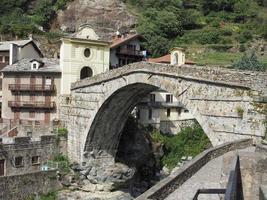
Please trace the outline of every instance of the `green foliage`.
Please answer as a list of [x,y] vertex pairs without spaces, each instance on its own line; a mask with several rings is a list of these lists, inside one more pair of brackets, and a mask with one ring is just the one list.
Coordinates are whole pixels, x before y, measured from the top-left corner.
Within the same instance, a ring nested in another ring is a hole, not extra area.
[[58,136],[67,138],[68,130],[67,129],[63,127],[64,128],[58,128],[57,130]]
[[246,50],[246,49],[244,44],[241,44],[239,48],[240,53],[241,52],[245,52]]
[[239,117],[242,118],[243,118],[244,110],[242,107],[238,106],[237,108],[236,106],[236,111]]
[[57,198],[57,192],[48,192],[50,193],[46,194],[40,196],[40,200],[56,200]]
[[49,29],[51,21],[55,15],[57,10],[64,9],[66,5],[70,0],[36,0],[32,10],[31,4],[31,0],[0,0],[0,34],[10,34],[14,36],[18,36],[22,38],[26,36],[30,33],[38,33],[42,32],[39,29],[40,26],[47,30]]
[[[42,194],[38,199],[39,200],[56,200],[57,198],[57,192],[53,191],[54,192],[50,192],[46,194]],[[28,200],[33,200],[37,199],[33,196],[32,196],[28,198],[26,199]]]
[[195,126],[182,129],[177,135],[164,135],[162,134],[158,131],[154,129],[151,134],[152,138],[154,141],[163,143],[165,147],[165,154],[161,161],[163,165],[167,165],[170,168],[174,168],[184,155],[185,156],[195,156],[202,152],[211,146],[211,144],[208,138],[204,132],[200,125],[195,125]]
[[130,8],[138,12],[139,19],[139,23],[137,28],[139,33],[143,34],[147,40],[143,45],[152,52],[154,57],[160,56],[167,53],[170,48],[176,46],[181,46],[181,44],[199,44],[203,45],[210,44],[227,44],[246,43],[252,41],[252,39],[260,35],[262,37],[267,38],[266,17],[267,19],[266,10],[264,7],[266,0],[203,0],[199,1],[195,0],[167,0],[163,1],[143,0],[125,0],[123,1],[131,5]]
[[266,70],[266,66],[264,66],[264,64],[258,61],[257,57],[255,53],[256,52],[252,52],[250,56],[249,56],[245,53],[241,59],[241,60],[236,63],[232,65],[235,69],[243,70],[260,71],[264,71]]
[[61,173],[65,174],[69,173],[70,170],[69,165],[70,163],[67,156],[63,155],[60,153],[61,154],[56,154],[53,158],[53,162],[57,163],[58,165],[58,167]]

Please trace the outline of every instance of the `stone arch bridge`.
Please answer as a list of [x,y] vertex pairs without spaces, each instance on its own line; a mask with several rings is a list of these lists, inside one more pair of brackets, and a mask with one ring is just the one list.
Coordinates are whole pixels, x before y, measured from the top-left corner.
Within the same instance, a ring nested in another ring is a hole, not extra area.
[[214,67],[213,68],[196,66],[177,66],[139,62],[89,78],[72,84],[71,96],[62,96],[60,111],[61,119],[65,121],[69,132],[68,137],[68,155],[71,161],[76,161],[80,163],[85,163],[91,160],[99,159],[110,162],[114,162],[114,158],[116,154],[122,130],[129,114],[139,101],[145,95],[159,88],[172,93],[194,116],[204,130],[214,146],[225,142],[243,138],[252,137],[259,140],[265,133],[265,127],[264,122],[266,116],[261,112],[266,109],[267,83],[267,73],[259,72],[250,72],[238,71]]

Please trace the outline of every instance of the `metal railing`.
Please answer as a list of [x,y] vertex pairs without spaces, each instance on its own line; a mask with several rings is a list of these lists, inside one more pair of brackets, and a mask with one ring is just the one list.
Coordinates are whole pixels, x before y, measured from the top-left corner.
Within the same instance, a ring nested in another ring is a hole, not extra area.
[[54,91],[55,89],[55,85],[51,85],[35,84],[9,84],[9,90],[16,91]]
[[55,102],[48,102],[38,101],[34,102],[28,101],[8,101],[8,106],[14,108],[38,108],[51,109],[55,108],[56,105]]
[[125,49],[119,49],[117,52],[117,54],[128,55],[139,56],[143,57],[144,56],[142,52],[142,51],[137,50]]
[[182,102],[155,102],[157,101],[153,102],[149,101],[147,102],[141,102],[137,104],[140,106],[145,106],[157,108],[161,107],[170,108],[182,107],[184,106],[180,103]]
[[198,189],[193,199],[194,200],[198,200],[198,196],[201,194],[220,194],[224,195],[224,199],[227,200],[241,200],[245,199],[243,197],[242,181],[241,177],[240,164],[239,156],[237,154],[234,159],[232,164],[230,173],[228,181],[227,188],[226,189],[222,188],[206,189]]

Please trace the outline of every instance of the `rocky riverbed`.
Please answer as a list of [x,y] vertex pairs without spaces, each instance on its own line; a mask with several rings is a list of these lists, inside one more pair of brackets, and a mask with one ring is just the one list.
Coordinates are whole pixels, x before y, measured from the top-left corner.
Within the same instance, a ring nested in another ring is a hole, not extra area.
[[150,135],[142,131],[132,118],[127,122],[121,137],[120,143],[115,162],[109,165],[89,164],[81,167],[78,163],[73,163],[71,166],[71,173],[61,177],[61,183],[67,189],[60,192],[58,196],[59,199],[66,199],[70,200],[75,199],[81,199],[118,200],[120,199],[125,200],[130,200],[140,195],[164,177],[166,174],[162,173],[162,168],[160,164],[160,159],[163,155],[163,144],[152,142]]

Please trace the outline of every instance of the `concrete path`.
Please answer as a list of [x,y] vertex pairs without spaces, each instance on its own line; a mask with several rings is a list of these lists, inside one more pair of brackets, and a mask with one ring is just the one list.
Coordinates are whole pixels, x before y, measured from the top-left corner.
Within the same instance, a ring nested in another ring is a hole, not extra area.
[[[255,152],[255,147],[250,147],[245,149],[235,151],[231,151],[219,157],[212,160],[205,165],[195,174],[182,185],[166,198],[164,200],[192,200],[194,196],[198,189],[226,188],[226,185],[228,181],[229,173],[230,169],[233,159],[237,152],[241,155],[245,153],[251,153]],[[198,196],[198,200],[220,200],[220,196],[223,197],[223,195],[213,194],[201,194]]]
[[[222,188],[220,184],[223,160],[223,156],[221,156],[209,162],[205,165],[194,175],[188,180],[180,187],[167,197],[166,200],[192,200],[195,194],[198,189],[199,189]],[[200,194],[198,197],[199,200],[220,200],[219,196],[215,194],[209,195],[204,194]]]

